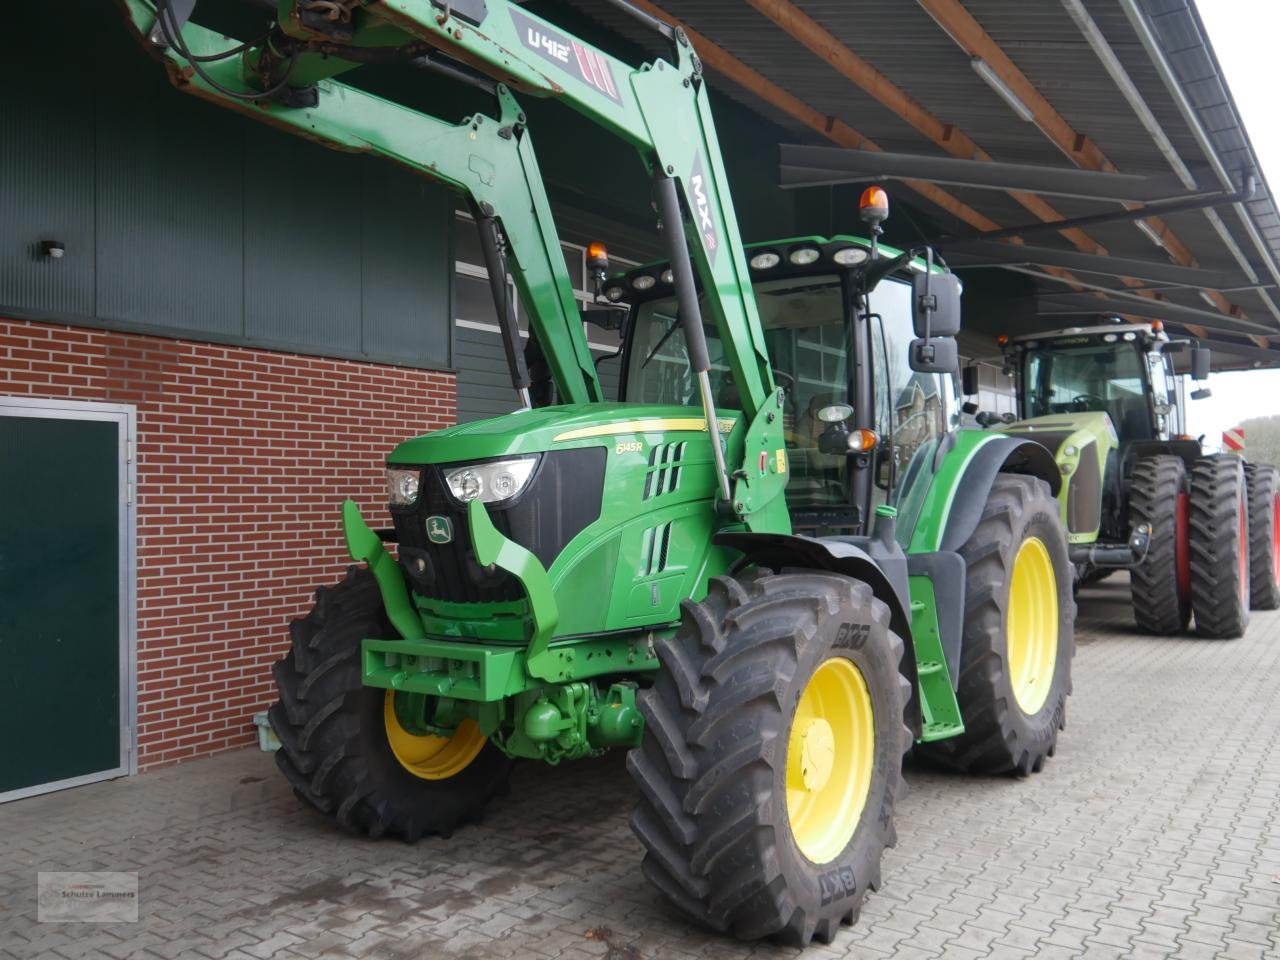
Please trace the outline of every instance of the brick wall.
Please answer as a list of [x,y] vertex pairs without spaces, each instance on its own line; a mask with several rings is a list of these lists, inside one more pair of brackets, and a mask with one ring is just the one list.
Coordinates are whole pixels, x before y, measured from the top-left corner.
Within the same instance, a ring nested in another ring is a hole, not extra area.
[[137,575],[138,743],[140,768],[170,763],[253,742],[252,714],[275,700],[269,667],[287,648],[287,621],[308,609],[314,587],[337,580],[348,562],[339,533],[341,499],[352,496],[373,518],[385,513],[384,458],[397,441],[454,422],[456,378],[451,374],[0,318],[0,394],[130,404],[137,408]]

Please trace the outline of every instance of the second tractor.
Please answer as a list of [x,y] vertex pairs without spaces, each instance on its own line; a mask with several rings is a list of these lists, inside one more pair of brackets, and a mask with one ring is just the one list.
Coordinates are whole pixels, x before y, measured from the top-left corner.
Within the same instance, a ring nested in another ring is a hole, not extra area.
[[[1004,433],[1038,441],[1053,453],[1064,481],[1058,497],[1078,580],[1088,582],[1119,568],[1129,568],[1132,608],[1137,626],[1154,633],[1171,634],[1186,630],[1193,616],[1198,634],[1227,639],[1243,635],[1251,610],[1280,607],[1280,501],[1276,499],[1277,471],[1272,465],[1246,463],[1238,456],[1206,453],[1199,440],[1187,434],[1184,386],[1175,372],[1172,353],[1188,348],[1192,381],[1203,381],[1209,374],[1209,350],[1187,340],[1171,340],[1160,323],[1129,323],[1115,319],[1091,325],[1001,339],[1007,371],[1013,374],[1020,420],[995,424]],[[1190,394],[1193,400],[1209,395],[1202,386]]]

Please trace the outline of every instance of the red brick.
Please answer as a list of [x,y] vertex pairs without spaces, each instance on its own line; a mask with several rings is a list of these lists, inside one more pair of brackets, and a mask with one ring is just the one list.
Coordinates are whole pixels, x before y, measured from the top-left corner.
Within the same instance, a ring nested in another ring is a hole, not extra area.
[[140,767],[155,767],[247,745],[256,740],[251,717],[275,699],[269,666],[288,648],[287,621],[306,612],[316,586],[337,582],[349,562],[341,542],[338,511],[343,498],[352,497],[370,518],[385,512],[384,458],[399,441],[454,422],[456,389],[454,374],[0,318],[0,393],[137,405],[138,742]]

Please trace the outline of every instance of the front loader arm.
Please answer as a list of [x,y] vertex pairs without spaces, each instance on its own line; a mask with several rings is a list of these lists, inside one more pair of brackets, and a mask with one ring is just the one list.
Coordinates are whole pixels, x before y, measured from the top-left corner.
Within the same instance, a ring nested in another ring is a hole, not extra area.
[[[672,39],[673,64],[661,58],[636,69],[564,32],[509,0],[447,4],[424,0],[337,0],[348,16],[336,23],[316,15],[309,0],[279,0],[275,28],[266,41],[237,57],[200,65],[222,90],[211,84],[178,52],[156,42],[157,0],[118,0],[140,38],[163,58],[176,86],[336,148],[376,153],[394,159],[493,208],[512,247],[514,278],[526,297],[532,326],[542,342],[561,396],[567,403],[594,400],[602,395],[571,291],[545,195],[518,109],[501,93],[502,115],[487,131],[451,124],[363,93],[332,79],[375,57],[439,51],[514,90],[559,100],[634,146],[653,175],[677,178],[687,215],[684,226],[708,308],[717,324],[749,424],[772,401],[773,383],[698,58],[680,28],[663,28]],[[191,53],[203,57],[226,50],[234,41],[188,22],[180,34]],[[291,95],[306,87],[305,106],[287,106],[268,97],[246,104],[223,91],[256,94],[275,85]],[[505,146],[486,134],[504,131],[513,135]]]
[[[148,0],[119,0],[141,41],[161,58],[176,88],[340,151],[369,153],[393,160],[467,197],[475,208],[491,210],[501,222],[510,248],[514,280],[529,307],[530,324],[542,344],[563,402],[584,403],[603,398],[532,146],[519,105],[502,85],[497,88],[498,118],[477,115],[454,125],[330,79],[318,79],[314,107],[290,107],[270,99],[243,101],[218,89],[193,69],[177,51],[150,42],[156,19],[156,5]],[[246,94],[257,93],[239,57],[202,65],[218,86]],[[227,50],[235,41],[190,22],[181,31],[189,52],[206,57]]]

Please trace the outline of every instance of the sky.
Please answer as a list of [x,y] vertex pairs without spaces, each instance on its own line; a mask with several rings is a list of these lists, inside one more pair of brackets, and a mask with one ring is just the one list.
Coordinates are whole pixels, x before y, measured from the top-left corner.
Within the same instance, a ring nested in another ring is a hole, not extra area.
[[[1280,34],[1280,5],[1271,0],[1199,0],[1195,3],[1268,182],[1273,189],[1280,189],[1280,124],[1277,120],[1274,96],[1275,74],[1275,37]],[[1218,447],[1221,431],[1249,417],[1280,414],[1280,369],[1212,374],[1207,384],[1214,394],[1208,399],[1188,402],[1188,424],[1191,435],[1206,434],[1206,446]]]

